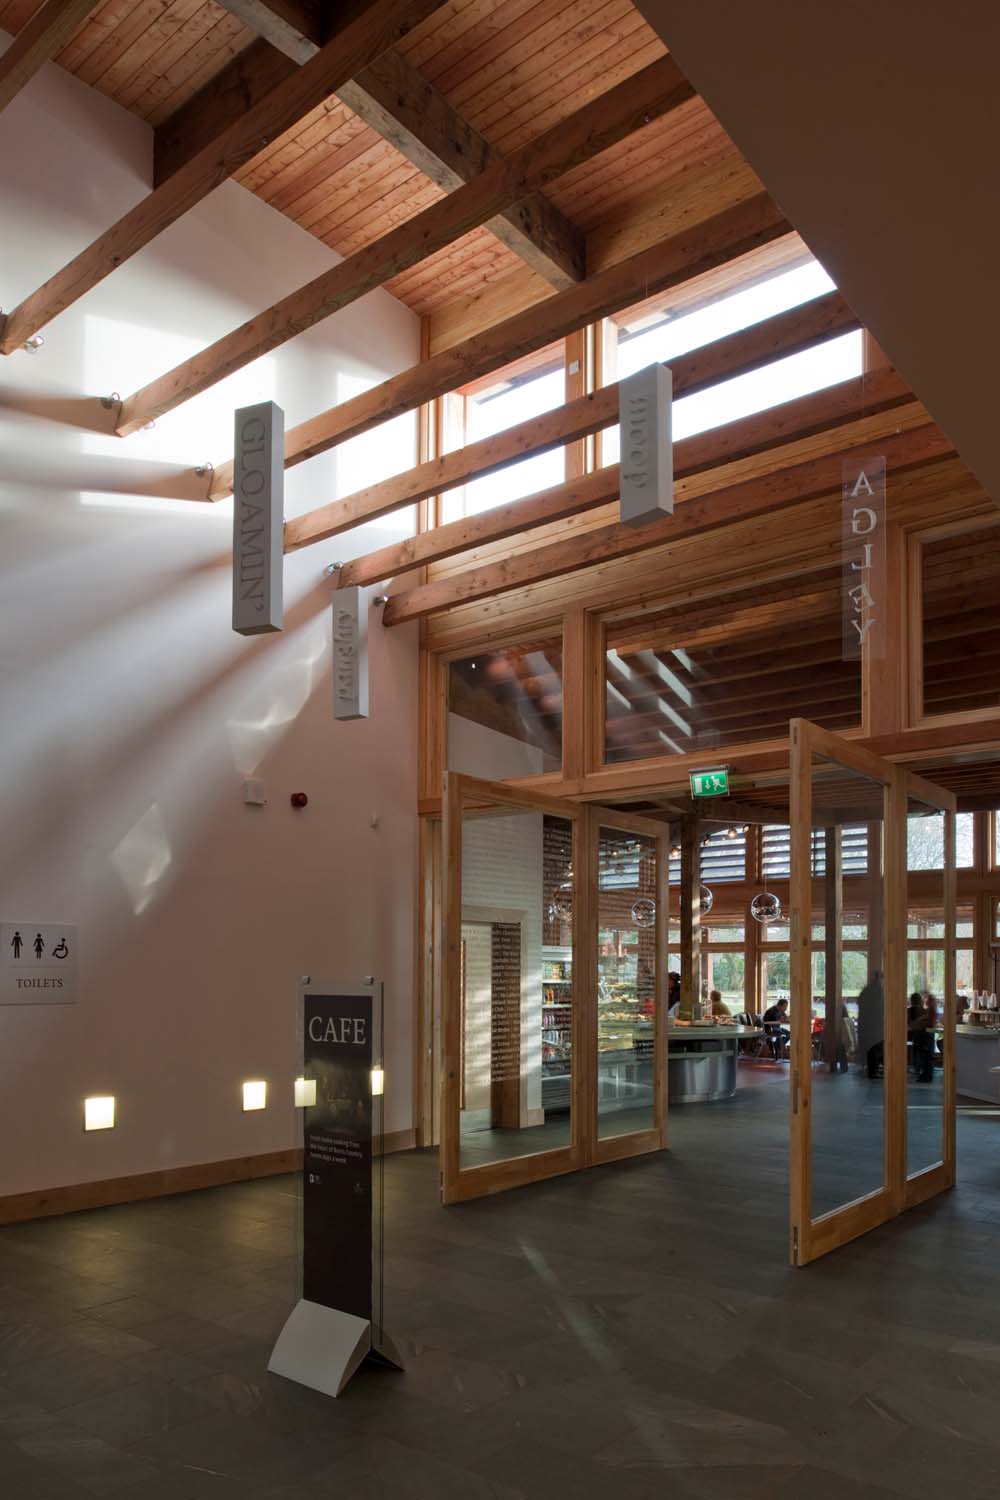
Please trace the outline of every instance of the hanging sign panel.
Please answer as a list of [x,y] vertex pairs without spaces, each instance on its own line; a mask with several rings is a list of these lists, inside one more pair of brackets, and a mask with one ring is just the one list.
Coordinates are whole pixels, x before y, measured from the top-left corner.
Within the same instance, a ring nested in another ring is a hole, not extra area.
[[352,720],[369,717],[368,598],[367,591],[357,586],[335,591],[333,602],[333,674],[334,718],[338,720]]
[[843,563],[842,610],[842,660],[858,660],[864,647],[872,658],[882,658],[885,649],[886,559],[885,541],[886,521],[886,462],[883,456],[844,459],[842,469]]
[[40,1004],[71,1004],[77,1001],[77,972],[78,928],[71,925],[40,922],[13,922],[0,924],[0,1004],[11,1005]]
[[235,417],[234,501],[232,609],[232,629],[247,637],[281,630],[283,624],[284,414],[272,401],[236,410]]
[[620,521],[639,526],[673,512],[672,418],[672,375],[669,367],[656,363],[619,382],[620,464]]

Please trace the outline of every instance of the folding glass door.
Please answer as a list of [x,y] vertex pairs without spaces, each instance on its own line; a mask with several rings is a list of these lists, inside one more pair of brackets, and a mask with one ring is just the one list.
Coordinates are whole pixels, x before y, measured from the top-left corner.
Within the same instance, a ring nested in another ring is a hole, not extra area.
[[665,1117],[665,1006],[662,1002],[666,929],[663,826],[449,772],[444,803],[442,988],[443,1040],[441,1131],[442,1197],[446,1204],[662,1146]]
[[[952,1183],[954,1171],[954,1085],[952,1077],[954,882],[953,799],[949,793],[805,720],[791,723],[791,943],[792,1015],[791,1251],[793,1263],[802,1265],[867,1231]],[[945,994],[922,993],[911,1000],[907,982],[907,831],[915,811],[941,820],[942,888],[933,913],[941,934]],[[865,933],[867,977],[856,997],[846,997],[843,981],[843,939]],[[844,877],[843,829],[860,825],[866,829],[866,872]],[[812,961],[817,946],[825,957],[821,967]]]

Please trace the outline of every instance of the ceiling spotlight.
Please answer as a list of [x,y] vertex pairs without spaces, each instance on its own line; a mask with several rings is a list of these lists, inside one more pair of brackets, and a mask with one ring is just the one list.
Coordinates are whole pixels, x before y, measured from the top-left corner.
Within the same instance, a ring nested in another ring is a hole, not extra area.
[[45,341],[43,335],[37,334],[28,338],[22,346],[23,350],[28,353],[34,354],[43,346]]
[[734,827],[730,827],[726,830],[725,837],[730,840],[738,838],[738,830]]

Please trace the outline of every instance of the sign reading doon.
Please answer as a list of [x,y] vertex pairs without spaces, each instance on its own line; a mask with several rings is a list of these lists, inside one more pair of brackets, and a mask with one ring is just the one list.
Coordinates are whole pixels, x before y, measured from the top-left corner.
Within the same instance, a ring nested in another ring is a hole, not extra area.
[[283,411],[270,401],[235,411],[234,508],[232,616],[232,630],[246,636],[281,631],[283,622],[283,526],[284,422]]

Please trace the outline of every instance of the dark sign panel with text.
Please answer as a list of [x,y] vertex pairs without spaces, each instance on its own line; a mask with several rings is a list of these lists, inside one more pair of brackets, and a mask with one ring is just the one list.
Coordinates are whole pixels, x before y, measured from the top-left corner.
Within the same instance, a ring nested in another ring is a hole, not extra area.
[[373,1125],[371,1074],[373,1059],[373,1008],[371,995],[327,996],[307,993],[304,997],[304,1077],[316,1081],[316,1103],[305,1110],[303,1177],[303,1298],[369,1320],[372,1316],[373,1201],[372,1197]]

